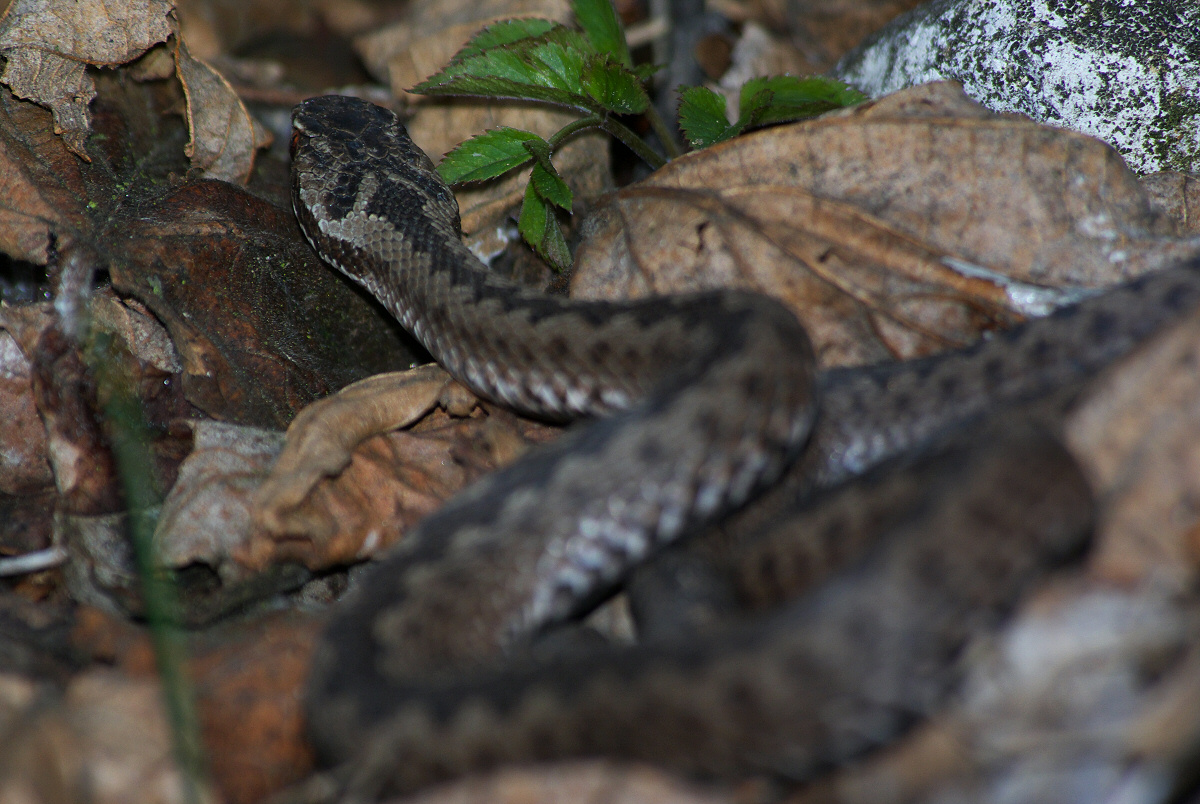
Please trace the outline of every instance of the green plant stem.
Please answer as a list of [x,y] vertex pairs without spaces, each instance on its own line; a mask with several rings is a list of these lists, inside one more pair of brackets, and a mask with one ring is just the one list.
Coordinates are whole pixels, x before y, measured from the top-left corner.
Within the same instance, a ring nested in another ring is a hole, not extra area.
[[661,141],[669,159],[674,159],[680,156],[683,152],[675,138],[674,134],[653,105],[651,104],[644,113],[652,128]]
[[585,129],[593,127],[600,128],[603,122],[603,117],[594,113],[568,124],[548,138],[547,142],[552,151],[556,149],[567,139],[576,133]]
[[606,116],[598,126],[604,131],[622,142],[654,169],[658,169],[666,165],[666,160],[654,151],[639,137],[631,130],[611,116]]
[[159,502],[151,469],[153,458],[149,448],[149,433],[131,377],[121,370],[109,336],[99,335],[95,337],[88,361],[101,391],[102,407],[115,460],[129,512],[129,525],[135,563],[141,580],[145,615],[154,650],[177,760],[183,779],[185,800],[191,804],[199,804],[206,798],[202,792],[206,785],[205,762],[197,711],[185,664],[186,648],[180,628],[179,604],[172,581],[164,575],[154,556],[153,535]]

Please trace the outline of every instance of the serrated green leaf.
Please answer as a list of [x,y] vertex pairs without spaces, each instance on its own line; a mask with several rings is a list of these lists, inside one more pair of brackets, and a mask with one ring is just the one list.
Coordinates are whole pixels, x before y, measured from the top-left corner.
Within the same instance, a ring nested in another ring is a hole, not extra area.
[[519,40],[543,36],[555,28],[563,26],[551,20],[539,18],[520,18],[503,20],[485,27],[478,32],[451,59],[450,64],[459,62],[493,48],[508,45]]
[[494,98],[510,98],[548,102],[567,106],[586,112],[597,111],[595,102],[582,92],[581,84],[586,44],[580,32],[557,26],[541,36],[526,38],[493,48],[450,64],[442,71],[419,84],[410,91],[428,95],[463,95]]
[[587,94],[605,109],[620,114],[639,114],[649,106],[650,101],[641,81],[635,73],[623,66],[602,56],[592,55],[586,60],[582,77],[582,85]]
[[530,177],[530,184],[541,198],[569,212],[573,203],[573,193],[556,169],[551,160],[551,152],[548,144],[541,140],[524,142],[523,146],[534,162]]
[[481,181],[497,177],[532,160],[531,154],[523,145],[533,140],[545,143],[537,134],[509,127],[499,127],[465,141],[446,154],[436,169],[447,184]]
[[610,0],[572,0],[572,6],[576,19],[596,54],[609,55],[612,60],[626,67],[632,67],[632,58],[620,23],[615,10]]
[[573,204],[573,195],[569,187],[556,171],[548,171],[540,164],[535,164],[531,172],[530,182],[540,197],[565,211],[570,212]]
[[518,229],[526,242],[556,270],[561,271],[570,267],[571,256],[553,209],[548,201],[538,195],[531,182],[526,189],[518,222]]
[[580,85],[585,61],[585,54],[582,48],[571,47],[558,42],[545,42],[533,46],[530,52],[530,62],[543,68],[541,74],[546,76],[546,86],[575,90]]
[[689,87],[681,92],[678,112],[679,126],[693,148],[703,148],[731,138],[740,133],[742,126],[738,123],[730,124],[726,117],[726,103],[724,98],[717,93],[704,87]]
[[739,121],[745,128],[811,117],[835,109],[857,104],[867,100],[866,96],[843,82],[817,76],[802,78],[784,75],[779,76],[754,78],[744,84],[739,97]]
[[650,80],[658,72],[664,69],[665,65],[661,64],[646,63],[634,66],[632,69],[635,75],[643,82]]

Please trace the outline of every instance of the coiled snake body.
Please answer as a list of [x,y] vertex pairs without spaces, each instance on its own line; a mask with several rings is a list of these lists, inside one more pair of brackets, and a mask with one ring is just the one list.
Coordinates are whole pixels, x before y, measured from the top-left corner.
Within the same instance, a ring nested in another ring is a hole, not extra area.
[[[684,533],[720,519],[787,473],[779,493],[795,500],[928,440],[948,425],[977,417],[1000,401],[1025,399],[1086,377],[1200,300],[1195,265],[1133,285],[958,354],[907,364],[817,375],[805,330],[782,304],[756,294],[727,291],[619,303],[566,301],[531,293],[490,275],[461,242],[456,201],[392,113],[353,98],[325,97],[307,101],[294,111],[293,198],[300,225],[323,258],[368,288],[452,374],[478,393],[523,413],[558,419],[602,416],[456,496],[379,565],[334,617],[314,664],[307,708],[315,742],[330,761],[356,760],[360,789],[407,788],[497,762],[603,753],[644,758],[707,774],[766,771],[797,779],[883,742],[933,705],[953,685],[953,658],[975,626],[994,621],[1031,579],[1080,547],[1088,522],[1087,487],[1062,450],[1030,435],[1013,439],[1003,459],[951,450],[954,475],[970,464],[993,500],[997,485],[1023,504],[968,501],[940,509],[941,526],[896,523],[895,531],[822,591],[701,641],[672,641],[629,650],[536,662],[516,656],[498,668],[486,659],[515,649],[524,637],[584,610],[610,592],[635,564]],[[968,520],[982,532],[952,547],[946,543]]]

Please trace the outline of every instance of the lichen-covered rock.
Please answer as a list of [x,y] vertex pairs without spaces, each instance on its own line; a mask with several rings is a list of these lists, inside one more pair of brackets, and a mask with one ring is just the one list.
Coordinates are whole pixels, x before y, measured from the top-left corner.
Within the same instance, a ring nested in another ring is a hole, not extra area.
[[1133,169],[1146,173],[1163,170],[1200,173],[1200,3],[1188,0],[934,0],[895,20],[842,60],[834,73],[873,97],[933,80],[950,79],[961,82],[967,94],[995,112],[1020,112],[1038,121],[1093,135],[1114,145]]

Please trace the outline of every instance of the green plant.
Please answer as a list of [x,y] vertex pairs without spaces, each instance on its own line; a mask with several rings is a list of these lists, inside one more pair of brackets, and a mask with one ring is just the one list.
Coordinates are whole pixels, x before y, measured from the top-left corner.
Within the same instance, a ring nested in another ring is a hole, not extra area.
[[[541,102],[567,108],[581,116],[547,139],[517,128],[502,127],[466,140],[445,156],[437,170],[449,184],[489,180],[532,162],[532,170],[517,224],[523,238],[554,267],[561,269],[570,264],[570,255],[554,209],[571,210],[572,192],[553,165],[551,155],[568,138],[579,131],[595,127],[618,139],[655,169],[666,161],[619,119],[624,115],[645,115],[670,158],[680,155],[673,135],[652,106],[644,84],[660,67],[653,65],[634,65],[623,29],[609,0],[571,0],[579,30],[540,18],[504,20],[482,29],[451,60],[443,70],[414,87],[411,92],[434,96],[461,96]],[[741,89],[738,120],[729,123],[723,97],[708,89],[696,86],[682,90],[679,111],[679,126],[693,148],[708,147],[756,126],[804,118],[865,100],[865,96],[839,81],[818,77],[779,76],[753,79]]]

